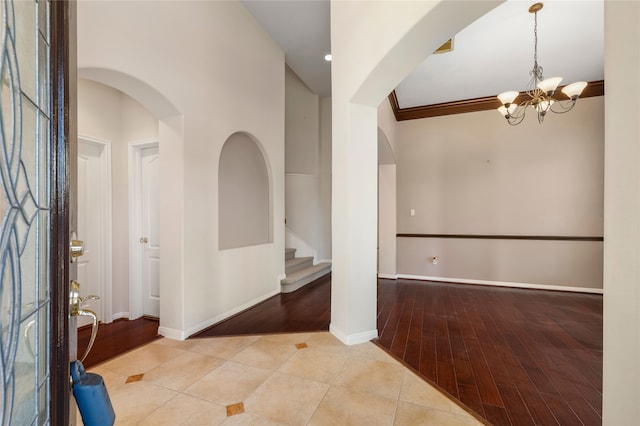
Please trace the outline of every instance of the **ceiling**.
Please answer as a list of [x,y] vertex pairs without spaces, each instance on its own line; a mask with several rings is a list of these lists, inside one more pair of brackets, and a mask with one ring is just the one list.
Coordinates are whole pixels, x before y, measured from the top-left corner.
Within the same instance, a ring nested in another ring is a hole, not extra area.
[[[508,0],[455,35],[453,52],[429,56],[395,88],[400,109],[495,95],[507,90],[525,91],[533,63],[534,39],[534,15],[527,10],[534,1]],[[602,0],[545,0],[543,9],[538,14],[538,64],[544,68],[544,77],[563,76],[561,85],[581,80],[595,81],[604,79],[603,55],[604,51],[604,6]],[[256,0],[243,0],[244,5],[283,50],[287,64],[307,85],[310,89],[321,97],[330,96],[330,64],[323,59],[330,49],[330,24],[329,1],[290,0],[286,1]]]

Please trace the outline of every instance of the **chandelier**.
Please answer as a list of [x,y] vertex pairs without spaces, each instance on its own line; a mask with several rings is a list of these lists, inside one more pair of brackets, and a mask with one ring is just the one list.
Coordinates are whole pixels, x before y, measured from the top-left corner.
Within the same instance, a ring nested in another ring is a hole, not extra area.
[[550,111],[554,113],[564,113],[570,111],[575,105],[580,95],[586,86],[587,82],[576,82],[563,87],[562,92],[569,98],[565,100],[556,100],[553,96],[562,78],[556,77],[544,79],[543,74],[543,68],[537,63],[537,46],[538,42],[537,31],[537,14],[543,7],[543,3],[535,3],[529,8],[529,12],[534,14],[534,63],[533,68],[529,73],[531,77],[526,90],[527,99],[519,103],[514,102],[520,93],[516,91],[509,91],[499,94],[498,98],[502,105],[498,109],[510,125],[519,125],[523,120],[528,107],[532,107],[536,111],[538,122],[542,123],[546,114]]

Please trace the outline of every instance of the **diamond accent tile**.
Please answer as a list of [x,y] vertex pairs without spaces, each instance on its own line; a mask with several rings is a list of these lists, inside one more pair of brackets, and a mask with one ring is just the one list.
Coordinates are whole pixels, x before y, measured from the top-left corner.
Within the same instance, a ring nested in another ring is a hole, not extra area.
[[244,413],[245,411],[243,402],[238,402],[240,403],[237,403],[226,406],[227,417],[228,417]]
[[144,374],[135,374],[137,375],[132,375],[128,377],[127,376],[126,383],[129,383],[138,382],[142,380],[144,376]]
[[295,345],[297,349],[301,349],[308,348],[308,345],[307,344],[303,342],[304,343],[299,343]]

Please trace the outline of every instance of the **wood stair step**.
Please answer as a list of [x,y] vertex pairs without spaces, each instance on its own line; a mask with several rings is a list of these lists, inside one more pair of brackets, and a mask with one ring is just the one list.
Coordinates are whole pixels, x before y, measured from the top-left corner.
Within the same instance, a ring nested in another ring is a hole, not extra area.
[[285,274],[289,275],[303,269],[313,265],[313,259],[312,255],[307,257],[298,257],[291,259],[285,261]]
[[298,249],[292,248],[285,248],[285,260],[289,260],[295,258],[295,254],[297,250]]
[[331,263],[327,262],[323,262],[310,266],[287,275],[287,277],[281,280],[281,291],[284,293],[290,293],[315,280],[331,272]]

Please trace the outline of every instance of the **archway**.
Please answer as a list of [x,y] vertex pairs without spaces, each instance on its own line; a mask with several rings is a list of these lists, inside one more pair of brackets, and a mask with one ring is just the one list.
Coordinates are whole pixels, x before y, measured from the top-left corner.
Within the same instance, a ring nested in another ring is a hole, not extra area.
[[[158,121],[158,135],[157,139],[160,153],[159,168],[159,185],[163,190],[159,202],[159,238],[162,242],[159,272],[159,291],[161,295],[159,306],[160,325],[158,333],[167,335],[166,330],[179,328],[171,325],[176,322],[175,315],[177,310],[168,307],[169,303],[162,303],[170,300],[172,305],[180,301],[181,287],[174,284],[182,282],[182,265],[180,261],[183,250],[181,239],[182,200],[183,164],[183,140],[182,117],[179,111],[172,102],[155,88],[133,76],[115,70],[103,68],[78,68],[78,77],[98,82],[123,92],[146,108]],[[131,319],[141,315],[142,310],[140,296],[130,285],[128,297],[129,301],[128,311]],[[133,241],[133,236],[129,235],[129,242]]]
[[[362,212],[377,212],[377,158],[376,141],[377,107],[401,80],[444,41],[473,21],[501,3],[500,1],[468,2],[463,9],[456,2],[334,2],[331,9],[332,67],[333,168],[332,231],[334,267],[332,277],[331,332],[348,345],[377,338],[376,317],[376,278],[377,214],[362,214]],[[352,20],[352,16],[366,16],[368,19]]]

